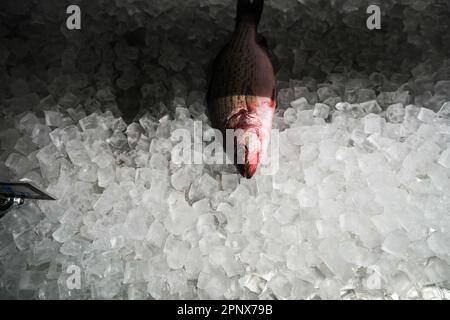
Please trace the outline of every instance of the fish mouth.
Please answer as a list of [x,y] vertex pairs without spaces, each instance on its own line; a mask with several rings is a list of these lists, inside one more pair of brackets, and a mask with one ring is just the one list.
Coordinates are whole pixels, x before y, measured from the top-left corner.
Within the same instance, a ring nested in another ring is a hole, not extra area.
[[257,165],[243,164],[237,164],[236,167],[241,175],[247,179],[251,179],[255,173],[258,167]]
[[258,134],[258,130],[254,129],[244,131],[242,138],[238,136],[235,140],[234,149],[234,163],[240,174],[244,177],[248,179],[252,178],[254,174],[255,174],[260,163],[260,159],[262,151],[261,147],[262,145],[261,137]]

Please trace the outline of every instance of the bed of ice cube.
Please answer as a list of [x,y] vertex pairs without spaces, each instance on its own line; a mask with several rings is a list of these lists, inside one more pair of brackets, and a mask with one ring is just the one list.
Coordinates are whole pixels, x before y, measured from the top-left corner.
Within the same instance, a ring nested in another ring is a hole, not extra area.
[[[0,65],[13,64],[2,84],[0,112],[0,179],[31,179],[59,200],[31,202],[11,211],[0,222],[0,297],[40,299],[216,299],[450,299],[450,64],[450,60],[426,60],[397,73],[383,71],[366,73],[338,67],[334,71],[326,57],[313,57],[304,67],[326,71],[326,77],[298,76],[305,61],[301,53],[281,45],[274,48],[275,58],[282,66],[279,70],[278,109],[273,127],[279,131],[279,171],[273,175],[258,174],[251,180],[241,178],[232,165],[179,165],[172,161],[172,148],[177,143],[170,134],[178,128],[192,129],[194,121],[203,121],[203,131],[208,129],[204,98],[205,78],[201,67],[177,53],[175,42],[165,42],[157,65],[149,65],[153,80],[140,86],[143,98],[151,97],[131,123],[124,122],[116,97],[116,86],[123,90],[135,85],[138,77],[147,72],[133,66],[141,49],[120,43],[98,55],[90,51],[80,53],[79,71],[70,66],[78,38],[65,34],[69,42],[57,66],[44,71],[18,64],[21,54],[33,50],[22,46],[19,40],[0,45]],[[138,1],[117,1],[107,14],[118,17],[124,28],[140,25]],[[268,12],[281,12],[282,23],[290,23],[292,15],[282,15],[300,4],[295,1],[268,1]],[[407,6],[405,16],[412,18],[427,12],[424,1],[400,1]],[[202,6],[211,6],[210,18],[235,5],[229,1],[201,1]],[[167,1],[167,6],[147,13],[166,22],[172,2]],[[267,18],[262,30],[276,39],[275,22]],[[344,1],[343,11],[351,16],[360,1]],[[74,268],[80,271],[81,288],[69,286]],[[214,41],[214,34],[193,30],[199,41]],[[108,68],[121,70],[122,74],[113,84]],[[114,37],[99,23],[95,32],[105,37]],[[96,74],[89,74],[90,60],[102,65]],[[419,45],[422,35],[412,32],[410,42]],[[315,5],[307,1],[298,1],[310,8],[314,12]],[[168,92],[160,80],[170,83],[172,87]],[[194,79],[190,83],[183,75],[184,70]]]

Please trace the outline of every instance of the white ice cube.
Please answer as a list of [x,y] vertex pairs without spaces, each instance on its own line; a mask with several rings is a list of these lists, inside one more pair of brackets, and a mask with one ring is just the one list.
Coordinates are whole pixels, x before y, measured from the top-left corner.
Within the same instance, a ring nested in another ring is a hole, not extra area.
[[427,108],[424,108],[422,107],[419,112],[417,116],[418,119],[426,123],[432,123],[433,121],[436,117],[437,116],[435,112],[434,111]]
[[407,236],[404,232],[397,231],[388,235],[385,239],[381,247],[384,251],[397,257],[404,257],[406,253],[410,241]]
[[446,168],[450,169],[450,148],[448,148],[444,151],[443,151],[438,160],[438,163],[442,166]]
[[377,115],[371,114],[370,114],[364,118],[364,132],[367,134],[381,133],[383,130],[385,126],[385,120]]
[[169,236],[166,241],[164,247],[164,252],[167,257],[167,262],[168,266],[172,269],[178,269],[182,268],[186,261],[187,256],[190,250],[190,246],[188,242],[179,240],[172,236]]
[[167,231],[164,227],[159,221],[155,220],[150,226],[148,232],[146,236],[146,240],[151,244],[157,247],[161,248],[163,245],[168,235]]

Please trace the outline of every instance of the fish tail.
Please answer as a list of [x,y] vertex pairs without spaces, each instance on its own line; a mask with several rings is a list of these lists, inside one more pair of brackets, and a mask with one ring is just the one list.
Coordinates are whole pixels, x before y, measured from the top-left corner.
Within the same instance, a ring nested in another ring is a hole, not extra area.
[[254,22],[257,27],[260,20],[262,13],[264,4],[264,0],[237,0],[237,8],[236,23],[239,23],[240,21],[247,20]]

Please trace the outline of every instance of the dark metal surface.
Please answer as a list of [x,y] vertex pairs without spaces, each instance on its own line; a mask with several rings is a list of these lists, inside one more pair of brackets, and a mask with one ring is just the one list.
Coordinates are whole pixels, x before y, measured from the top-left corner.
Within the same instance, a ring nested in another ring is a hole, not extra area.
[[4,199],[0,198],[0,218],[2,218],[4,216],[14,203],[14,199],[12,198],[8,198]]
[[53,196],[41,190],[30,182],[0,182],[0,195],[4,198],[18,198],[40,200],[57,200]]

